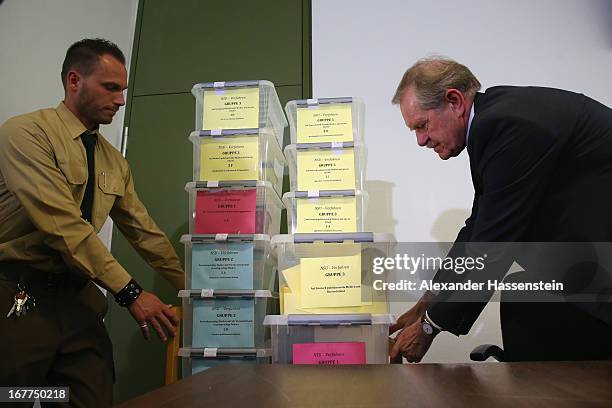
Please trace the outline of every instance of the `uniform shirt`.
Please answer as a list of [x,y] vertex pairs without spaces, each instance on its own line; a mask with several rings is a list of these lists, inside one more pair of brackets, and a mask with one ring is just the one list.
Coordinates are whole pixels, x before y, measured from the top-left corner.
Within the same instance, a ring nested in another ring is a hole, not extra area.
[[95,148],[95,169],[94,192],[91,223],[81,218],[80,205],[83,199],[88,176],[86,154],[80,135],[87,130],[80,120],[61,102],[56,109],[44,109],[9,119],[0,128],[0,261],[25,261],[34,268],[54,272],[70,269],[87,275],[114,293],[120,291],[132,278],[109,252],[97,235],[109,215],[125,237],[151,267],[160,273],[177,288],[184,287],[184,273],[176,253],[165,235],[152,220],[136,193],[128,163],[117,150],[96,131],[98,138]]

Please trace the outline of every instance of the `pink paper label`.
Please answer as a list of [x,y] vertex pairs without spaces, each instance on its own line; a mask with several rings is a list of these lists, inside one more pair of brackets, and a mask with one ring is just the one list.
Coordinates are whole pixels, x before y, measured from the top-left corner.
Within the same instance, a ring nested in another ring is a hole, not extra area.
[[247,190],[198,191],[196,197],[196,208],[194,233],[199,234],[215,234],[219,233],[236,234],[252,234],[256,233],[255,229],[256,215],[256,207],[257,189],[249,189]]
[[293,364],[335,365],[348,364],[366,364],[365,342],[328,342],[326,343],[313,343],[293,344]]

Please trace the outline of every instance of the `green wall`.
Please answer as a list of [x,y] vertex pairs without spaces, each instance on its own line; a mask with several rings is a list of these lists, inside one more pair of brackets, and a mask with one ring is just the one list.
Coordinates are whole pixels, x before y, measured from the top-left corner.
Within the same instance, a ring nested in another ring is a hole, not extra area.
[[[190,91],[193,84],[201,82],[259,79],[267,79],[274,83],[283,107],[288,100],[311,97],[311,13],[309,0],[222,0],[182,0],[173,2],[162,0],[141,0],[139,4],[130,74],[130,86],[126,110],[125,126],[129,128],[127,146],[127,158],[131,166],[138,194],[161,229],[167,234],[180,257],[184,259],[184,249],[178,238],[188,232],[188,196],[183,187],[192,177],[192,145],[187,138],[195,124],[195,100]],[[115,401],[120,402],[162,386],[164,377],[165,345],[157,338],[145,342],[131,316],[112,302],[106,321],[114,346],[116,372]],[[112,253],[144,288],[157,294],[164,302],[178,304],[175,290],[142,261],[116,228],[112,240]],[[287,128],[284,139],[287,145],[289,137]]]

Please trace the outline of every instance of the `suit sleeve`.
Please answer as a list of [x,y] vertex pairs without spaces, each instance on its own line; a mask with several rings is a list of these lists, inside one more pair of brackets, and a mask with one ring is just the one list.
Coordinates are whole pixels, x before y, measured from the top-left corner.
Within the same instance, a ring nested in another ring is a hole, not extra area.
[[[556,136],[534,124],[523,120],[491,119],[479,124],[479,131],[471,137],[479,138],[473,154],[477,154],[477,171],[481,184],[481,193],[475,199],[470,221],[469,231],[461,231],[460,236],[463,242],[456,242],[449,254],[450,257],[471,256],[488,252],[488,258],[482,271],[474,270],[461,274],[451,270],[438,270],[435,280],[439,282],[464,282],[469,279],[473,281],[502,280],[513,260],[510,256],[507,243],[520,241],[530,224],[533,215],[546,189],[548,181],[558,166],[562,145]],[[493,292],[482,291],[476,299],[472,292],[446,290],[439,293],[428,309],[428,313],[437,324],[456,335],[467,334],[489,299]]]
[[167,237],[160,229],[149,215],[144,205],[139,198],[135,190],[131,172],[127,166],[125,194],[117,199],[110,213],[112,219],[117,227],[136,251],[152,268],[158,272],[177,289],[183,289],[185,281],[184,272],[179,259],[175,251]]

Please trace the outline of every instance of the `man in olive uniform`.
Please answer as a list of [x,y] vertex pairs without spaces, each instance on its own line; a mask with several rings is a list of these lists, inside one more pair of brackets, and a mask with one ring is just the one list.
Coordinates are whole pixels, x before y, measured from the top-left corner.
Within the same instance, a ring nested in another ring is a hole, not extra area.
[[113,369],[112,346],[102,320],[108,306],[105,298],[94,282],[111,292],[119,304],[127,308],[147,339],[151,328],[164,340],[176,334],[177,321],[170,309],[153,294],[143,290],[109,252],[97,235],[109,215],[122,233],[148,264],[179,289],[184,285],[184,274],[178,258],[167,238],[150,217],[135,191],[132,176],[126,160],[99,132],[99,124],[109,124],[118,109],[125,104],[123,92],[128,86],[124,55],[114,43],[100,39],[85,39],[74,44],[68,49],[62,68],[61,78],[65,91],[64,101],[55,108],[44,109],[9,119],[0,128],[0,383],[4,386],[70,386],[71,405],[87,407],[112,405]]

